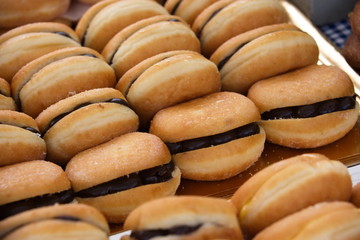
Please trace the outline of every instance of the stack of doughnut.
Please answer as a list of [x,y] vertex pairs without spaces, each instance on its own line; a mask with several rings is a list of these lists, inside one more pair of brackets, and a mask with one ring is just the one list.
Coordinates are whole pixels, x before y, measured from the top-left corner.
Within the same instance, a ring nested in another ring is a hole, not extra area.
[[[37,7],[46,17],[22,14],[15,23],[0,27],[9,29],[0,38],[0,213],[0,239],[29,239],[31,231],[44,238],[52,238],[41,224],[65,231],[53,231],[57,236],[78,239],[86,232],[105,240],[109,234],[108,224],[124,224],[124,228],[133,232],[126,239],[148,239],[171,236],[180,239],[208,239],[212,238],[244,239],[248,236],[264,239],[282,239],[285,224],[293,226],[290,234],[315,238],[323,234],[335,234],[339,230],[347,239],[360,233],[352,224],[360,224],[358,187],[353,187],[346,165],[318,154],[301,155],[275,163],[252,177],[228,200],[199,196],[175,196],[182,180],[215,182],[238,176],[259,160],[267,142],[295,149],[314,149],[334,142],[345,136],[356,124],[359,114],[353,82],[345,72],[336,66],[318,65],[319,49],[312,36],[291,23],[287,12],[279,0],[81,0],[87,7],[80,19],[69,26],[53,20],[64,12],[52,13]],[[330,222],[331,218],[322,217],[334,209],[339,211],[332,218],[352,217],[341,221],[337,229],[323,228],[315,233],[310,229]],[[0,5],[0,17],[14,16],[14,10],[23,11],[3,1]],[[53,8],[58,2],[68,9],[69,1],[53,1]],[[313,219],[308,228],[303,225]]]

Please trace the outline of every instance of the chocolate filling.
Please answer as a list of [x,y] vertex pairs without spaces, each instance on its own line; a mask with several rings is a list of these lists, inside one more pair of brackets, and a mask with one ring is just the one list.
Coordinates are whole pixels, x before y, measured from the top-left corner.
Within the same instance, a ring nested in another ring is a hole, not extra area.
[[174,226],[174,227],[167,229],[158,229],[144,230],[132,231],[130,236],[132,239],[141,240],[149,240],[156,237],[161,237],[175,235],[187,235],[192,233],[198,230],[202,225],[203,224],[193,225],[195,226],[184,225]]
[[[141,29],[138,30],[132,33],[123,40],[118,46],[111,56],[109,63],[109,65],[112,65],[113,63],[114,58],[118,50],[121,46],[125,40],[126,40],[136,33],[140,31]],[[180,20],[173,18],[169,18],[171,19],[163,20],[163,21],[174,22],[180,22]],[[163,22],[161,21],[157,22],[155,22],[149,25],[145,26],[145,27],[149,26],[153,24],[158,24],[156,23]]]
[[[41,137],[41,135],[39,131],[31,127],[25,126],[21,127],[19,128],[21,128],[29,131],[40,137]],[[0,121],[0,124],[10,125],[13,126],[18,127],[20,126],[5,123],[1,123]]]
[[223,67],[230,59],[233,55],[248,43],[251,41],[249,41],[244,43],[243,43],[238,46],[220,61],[219,62],[217,65],[217,66],[219,70],[220,71]]
[[221,9],[218,9],[212,13],[212,14],[203,24],[199,29],[196,34],[197,37],[200,38],[201,38],[202,32],[205,27],[210,21],[212,19],[224,8],[219,8]]
[[74,200],[74,194],[72,189],[71,189],[60,192],[51,194],[45,194],[40,196],[32,197],[27,199],[21,200],[14,202],[9,203],[0,206],[0,220],[24,211],[40,207],[52,205],[56,203],[68,203]]
[[344,97],[333,99],[331,99],[311,104],[298,106],[293,106],[281,108],[274,109],[265,112],[261,114],[262,120],[266,120],[300,118],[310,118],[329,113],[346,110],[355,108],[356,102],[356,95],[351,97]]
[[194,150],[218,145],[232,141],[237,139],[242,138],[260,133],[260,127],[255,123],[251,123],[226,132],[214,135],[197,138],[174,143],[166,143],[171,153],[171,154],[175,154]]
[[85,198],[92,198],[106,195],[115,193],[137,187],[145,185],[159,183],[169,181],[172,177],[172,173],[175,168],[175,166],[172,161],[167,164],[147,169],[111,180],[107,182],[85,189],[75,193],[76,197]]
[[48,126],[43,130],[42,135],[44,136],[49,129],[53,126],[59,121],[63,118],[67,116],[69,114],[81,108],[89,105],[103,102],[104,103],[114,103],[122,105],[128,107],[128,106],[127,102],[123,99],[117,98],[110,98],[112,99],[102,101],[100,102],[89,102],[81,103],[76,106],[71,110],[67,112],[59,114],[59,115],[55,117],[50,121]]

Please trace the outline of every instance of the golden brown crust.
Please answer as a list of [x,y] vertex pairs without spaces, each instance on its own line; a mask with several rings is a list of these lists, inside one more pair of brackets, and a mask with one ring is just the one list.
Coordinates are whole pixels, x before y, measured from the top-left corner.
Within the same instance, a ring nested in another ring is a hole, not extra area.
[[[316,64],[318,60],[319,50],[315,41],[309,34],[296,30],[289,29],[272,32],[262,35],[246,44],[241,48],[221,67],[220,71],[222,78],[222,90],[235,91],[246,95],[249,88],[257,81],[302,67],[312,64]],[[239,47],[247,37],[240,35],[228,41],[233,45],[233,42],[237,42]],[[224,49],[227,49],[227,42],[224,42]],[[218,48],[222,51],[223,45]],[[228,52],[222,59],[231,53]],[[216,53],[213,59],[215,61]],[[251,35],[246,33],[244,35]],[[233,51],[233,49],[227,51]]]
[[11,90],[10,85],[5,79],[1,78],[0,79],[0,110],[17,110],[17,107],[14,100],[11,96]]
[[0,236],[21,226],[40,221],[43,222],[47,220],[65,216],[68,217],[73,217],[77,218],[81,221],[86,222],[102,230],[105,234],[110,234],[109,226],[104,216],[95,208],[91,206],[79,203],[73,203],[69,204],[57,204],[38,208],[29,210],[15,215],[8,218],[0,222]]
[[236,209],[231,203],[224,199],[220,199],[200,196],[173,196],[150,201],[140,206],[130,213],[124,224],[124,229],[135,231],[139,231],[157,229],[167,229],[178,226],[195,226],[199,224],[203,225],[196,231],[190,234],[182,236],[178,236],[179,239],[207,239],[216,237],[230,239],[242,239],[242,234],[236,219]]
[[4,183],[0,185],[0,193],[2,197],[0,197],[0,203],[1,205],[28,198],[48,194],[55,193],[71,189],[70,182],[65,173],[60,166],[50,162],[42,160],[34,160],[6,166],[0,168],[0,177]]
[[249,91],[248,96],[258,107],[261,113],[272,109],[290,106],[294,106],[310,104],[330,99],[354,95],[354,87],[352,82],[348,75],[342,70],[336,66],[316,65],[311,65],[306,67],[273,77],[254,84]]
[[181,177],[181,173],[178,167],[175,166],[171,179],[165,182],[153,184],[146,185],[137,187],[131,189],[108,195],[98,197],[94,198],[77,198],[77,201],[86,204],[93,206],[102,211],[102,212],[106,217],[109,222],[114,223],[123,223],[130,212],[139,206],[151,200],[175,195],[176,191],[180,185]]
[[80,46],[77,38],[70,38],[57,33],[56,27],[54,27],[55,32],[50,30],[52,26],[59,26],[65,30],[59,32],[65,32],[68,36],[76,35],[75,32],[65,25],[58,23],[44,23],[43,25],[39,23],[34,25],[30,24],[30,26],[26,25],[8,32],[0,38],[0,54],[2,57],[0,60],[0,76],[10,82],[11,82],[12,78],[19,69],[28,63],[37,58],[50,52],[67,47],[75,47]]
[[[99,54],[92,50],[79,47],[81,48],[67,48],[54,52],[45,55],[39,58],[25,66],[14,77],[14,83],[12,87],[14,91],[14,95],[21,105],[24,112],[35,118],[44,110],[51,105],[59,101],[77,93],[92,89],[106,87],[113,87],[116,82],[116,77],[113,69],[104,61],[102,57],[96,58]],[[90,54],[96,57],[84,55],[85,54]]]
[[[43,132],[45,141],[47,142],[47,159],[62,165],[66,164],[74,155],[84,150],[106,142],[116,137],[126,133],[136,131],[139,125],[139,121],[138,117],[134,111],[125,105],[116,103],[106,102],[113,98],[123,98],[123,96],[119,91],[106,88],[101,89],[95,89],[80,93],[71,97],[64,99],[50,107],[49,114],[47,117],[47,109],[37,120]],[[67,112],[60,112],[60,110],[70,110],[70,112],[45,132],[49,122],[55,117]],[[74,107],[81,106],[80,102],[85,103],[91,102],[91,104],[72,111]],[[106,101],[96,101],[105,99],[107,95]],[[73,106],[78,103],[78,106]]]
[[196,52],[188,52],[174,55],[155,63],[142,72],[137,79],[133,83],[125,95],[130,105],[139,116],[141,123],[146,126],[155,114],[162,109],[170,106],[215,92],[220,91],[220,76],[217,67],[210,61]]
[[123,99],[126,103],[125,97],[120,92],[115,89],[111,88],[97,88],[99,89],[94,89],[82,92],[83,93],[76,94],[66,99],[60,101],[52,105],[42,112],[39,115],[35,120],[38,125],[41,132],[44,133],[50,122],[56,117],[64,113],[72,111],[76,107],[81,104],[86,103],[93,102],[93,103],[106,101],[115,98]]
[[6,236],[3,240],[13,240],[20,239],[29,240],[34,238],[39,239],[49,239],[49,237],[53,239],[64,239],[73,240],[86,238],[88,240],[107,240],[108,236],[106,233],[90,224],[85,222],[79,221],[65,221],[54,219],[50,219],[42,221],[31,223],[20,228]]
[[173,155],[173,159],[176,165],[181,169],[182,177],[187,179],[205,181],[211,181],[227,179],[236,175],[244,171],[254,164],[259,158],[264,148],[265,138],[266,138],[264,130],[260,127],[260,132],[261,133],[244,138],[237,139],[224,144],[177,154]]
[[360,232],[359,228],[357,227],[360,223],[360,212],[351,204],[347,202],[339,202],[336,201],[332,202],[325,202],[316,204],[293,214],[282,219],[265,229],[256,236],[253,240],[280,239],[314,239],[328,238],[326,239],[341,237],[341,239],[355,239],[359,236]]
[[118,77],[120,77],[130,69],[142,61],[148,58],[163,52],[178,50],[190,50],[200,52],[200,42],[188,25],[180,18],[176,16],[166,15],[160,15],[158,16],[150,17],[136,22],[130,25],[119,32],[111,39],[105,47],[102,53],[105,57],[107,61],[115,70]]
[[15,2],[11,0],[2,0],[0,3],[0,27],[3,28],[15,27],[19,26],[33,22],[38,22],[49,21],[61,15],[66,12],[70,4],[70,0],[57,0],[49,1],[45,0],[27,1]]
[[352,195],[350,200],[356,207],[360,208],[360,183],[358,183],[354,185],[352,191]]
[[30,62],[17,71],[12,80],[11,85],[12,94],[16,102],[20,103],[19,95],[21,90],[25,84],[29,82],[34,75],[42,69],[53,62],[70,57],[78,56],[87,54],[92,55],[100,59],[103,59],[103,56],[94,50],[84,47],[69,47],[67,48],[59,49],[44,55]]
[[0,122],[2,123],[0,126],[0,147],[2,150],[0,157],[0,166],[22,162],[24,161],[45,159],[46,153],[46,144],[44,140],[40,136],[40,135],[22,128],[24,127],[28,127],[32,128],[37,131],[40,131],[34,119],[27,115],[23,113],[10,110],[0,110]]
[[[171,14],[179,16],[191,25],[192,25],[196,18],[201,12],[212,4],[218,1],[219,0],[204,0],[200,1],[186,0],[167,0],[164,6],[169,12]],[[181,2],[179,5],[177,3]]]
[[[168,163],[170,162],[171,158],[169,151],[164,143],[156,136],[148,133],[134,132],[132,133],[124,134],[108,142],[82,152],[78,154],[70,160],[66,167],[66,172],[72,183],[73,188],[76,192],[122,176],[142,170]],[[96,164],[97,168],[93,168],[94,164]],[[102,174],[107,171],[107,174]]]
[[317,203],[327,201],[349,201],[351,194],[351,179],[346,167],[340,162],[333,160],[329,160],[326,156],[319,154],[302,154],[273,164],[254,175],[240,187],[234,194],[231,200],[239,210],[238,215],[243,229],[251,234],[255,234],[280,219],[300,210]]
[[218,92],[180,104],[165,109],[158,112],[151,123],[150,132],[160,137],[165,142],[179,142],[185,140],[212,135],[225,132],[250,123],[255,122],[260,120],[260,115],[254,103],[244,96],[233,92]]
[[[268,1],[264,0],[248,1],[232,1],[224,0],[213,4],[200,13],[198,18],[195,21],[193,25],[193,30],[199,35],[200,33],[200,38],[202,45],[202,53],[208,57],[222,44],[229,39],[237,35],[256,28],[272,24],[288,22],[289,20],[286,10],[283,7],[278,0],[274,0]],[[222,9],[218,12],[208,21],[208,19],[217,9]],[[203,19],[202,15],[207,15],[207,17]],[[204,21],[208,22],[204,26]],[[214,7],[218,5],[221,7]],[[223,1],[226,4],[222,4]]]
[[133,0],[129,1],[119,0],[108,0],[106,1],[102,1],[90,7],[81,18],[76,28],[76,31],[81,39],[85,46],[92,48],[100,52],[111,38],[125,27],[133,23],[142,19],[157,15],[168,14],[165,8],[156,2],[147,0]]

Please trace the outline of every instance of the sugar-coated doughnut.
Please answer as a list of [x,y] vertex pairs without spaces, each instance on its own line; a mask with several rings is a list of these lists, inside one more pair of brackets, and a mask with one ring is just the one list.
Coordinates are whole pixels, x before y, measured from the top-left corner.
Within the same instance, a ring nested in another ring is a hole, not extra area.
[[253,29],[267,25],[288,22],[289,18],[285,9],[278,0],[220,0],[204,9],[198,16],[193,23],[192,28],[199,38],[201,42],[202,52],[206,57],[210,57],[213,52],[222,44],[229,39],[237,35]]
[[49,206],[41,207],[23,212],[8,218],[0,222],[0,238],[5,240],[26,239],[36,238],[37,239],[64,239],[75,240],[84,238],[94,240],[106,240],[110,234],[109,224],[107,222],[104,216],[95,208],[88,205],[77,203],[71,203],[67,204],[57,204]]
[[1,151],[0,158],[0,166],[3,166],[16,163],[32,160],[40,160],[45,159],[47,150],[45,141],[41,136],[40,131],[36,122],[33,118],[23,113],[11,110],[0,110],[0,147]]
[[159,15],[153,17],[147,18],[130,25],[119,32],[109,41],[102,52],[107,62],[114,68],[116,73],[119,78],[127,71],[142,61],[148,58],[163,52],[178,50],[190,50],[200,52],[200,42],[189,26],[180,17],[169,15]]
[[238,216],[242,228],[247,234],[254,235],[279,220],[289,215],[319,202],[334,201],[348,201],[351,195],[352,185],[351,178],[346,166],[339,161],[328,159],[325,155],[311,153],[296,156],[274,163],[259,171],[238,188],[231,198],[231,200],[238,209]]
[[134,111],[128,107],[127,101],[122,94],[118,90],[111,88],[100,88],[86,91],[75,95],[60,101],[52,105],[41,113],[36,119],[41,132],[46,142],[48,151],[46,159],[61,165],[65,165],[76,154],[84,150],[103,143],[125,133],[136,131],[139,125],[138,117]]
[[28,161],[1,167],[0,170],[0,176],[2,183],[0,186],[0,219],[2,220],[19,213],[32,209],[40,207],[52,205],[56,203],[69,203],[73,201],[74,197],[70,182],[63,169],[59,166],[50,162],[42,160],[31,160],[33,161]]
[[158,54],[141,62],[129,70],[121,77],[116,86],[124,95],[127,99],[130,105],[139,116],[142,127],[147,129],[150,121],[157,112],[162,109],[170,106],[215,92],[220,91],[221,84],[219,71],[214,63],[207,59],[197,52],[191,51],[179,50],[177,51],[171,51]]
[[340,139],[354,127],[358,119],[359,107],[355,99],[353,82],[345,72],[336,66],[316,65],[312,65],[257,82],[249,89],[248,96],[258,107],[262,117],[261,126],[265,129],[267,140],[273,143],[293,148],[313,148],[326,145]]
[[309,240],[328,239],[338,239],[347,240],[358,239],[360,235],[360,210],[348,202],[332,201],[334,202],[322,202],[306,208],[300,211],[290,215],[282,219],[265,229],[253,238],[255,240],[269,240],[273,239],[282,240],[289,239],[298,240],[305,239]]
[[78,93],[91,89],[107,87],[114,87],[117,79],[114,71],[105,61],[102,56],[94,50],[84,47],[67,47],[44,55],[32,61],[20,69],[13,78],[11,85],[14,98],[22,111],[35,118],[44,110],[51,105],[61,100]]
[[74,30],[64,24],[52,22],[42,22],[38,23],[34,23],[20,26],[11,30],[0,36],[0,77],[5,79],[9,82],[11,82],[12,78],[18,70],[29,62],[47,53],[66,47],[75,47],[80,46],[79,40]]
[[100,210],[105,216],[109,222],[119,223],[124,221],[127,215],[135,208],[147,201],[162,197],[174,195],[180,183],[181,172],[171,159],[171,156],[165,144],[157,136],[147,133],[135,132],[122,135],[106,143],[84,151],[74,156],[67,165],[65,171],[71,182],[77,201],[86,204],[93,206]]
[[246,97],[237,93],[229,92],[219,92],[206,95],[206,96],[172,106],[159,111],[154,117],[150,126],[150,132],[158,136],[168,145],[174,161],[179,167],[182,173],[183,178],[197,180],[209,181],[226,179],[236,175],[245,170],[258,160],[264,148],[265,136],[265,132],[257,123],[260,119],[260,115],[254,103]]
[[93,5],[83,14],[78,23],[75,30],[81,40],[82,45],[88,47],[92,48],[99,52],[101,52],[104,47],[113,36],[125,27],[142,19],[158,15],[168,14],[165,8],[156,2],[149,0],[105,0]]
[[228,201],[224,199],[199,196],[172,196],[150,201],[141,205],[131,212],[124,223],[124,230],[131,230],[131,235],[121,240],[129,239],[133,240],[148,239],[185,239],[217,239],[242,240],[243,238],[241,230],[237,221],[236,212],[236,208]]
[[222,82],[222,89],[226,91],[233,91],[246,94],[251,85],[260,80],[312,64],[316,64],[319,56],[319,49],[314,39],[308,34],[301,31],[294,24],[282,23],[257,28],[238,35],[230,39],[221,45],[212,55],[210,59],[217,65],[221,74]]

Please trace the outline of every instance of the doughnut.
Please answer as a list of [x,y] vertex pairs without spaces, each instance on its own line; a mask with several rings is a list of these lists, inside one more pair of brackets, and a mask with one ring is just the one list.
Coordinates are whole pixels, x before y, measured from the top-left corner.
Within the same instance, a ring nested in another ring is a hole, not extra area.
[[332,201],[334,202],[324,202],[316,204],[286,217],[282,219],[265,229],[253,238],[255,240],[266,240],[275,239],[279,240],[292,239],[296,240],[299,239],[315,240],[322,239],[337,239],[339,238],[344,240],[357,239],[360,235],[360,210],[348,202]]
[[230,39],[220,46],[212,55],[210,59],[217,65],[221,74],[222,82],[222,90],[227,91],[233,91],[246,94],[251,85],[257,81],[308,65],[317,63],[319,55],[319,49],[314,39],[308,34],[301,31],[293,24],[284,23],[282,24],[270,25],[258,28],[239,35]]
[[74,197],[70,182],[63,169],[59,166],[53,163],[43,160],[33,160],[0,167],[0,178],[3,184],[0,184],[0,220],[6,219],[14,215],[28,210],[51,205],[58,203],[69,203],[73,201]]
[[139,116],[142,128],[147,129],[150,121],[157,112],[162,109],[176,104],[182,102],[209,94],[220,90],[221,84],[219,72],[215,64],[198,53],[193,51],[171,51],[158,54],[141,62],[129,70],[121,77],[116,86],[124,95],[127,99],[130,105]]
[[17,107],[14,100],[11,95],[11,89],[10,85],[5,79],[1,78],[0,79],[0,110],[17,110]]
[[70,203],[68,204],[57,204],[38,208],[26,211],[10,217],[0,222],[0,238],[5,240],[26,239],[50,239],[62,239],[75,240],[84,238],[90,240],[107,240],[110,233],[110,228],[104,216],[96,209],[90,206],[84,204]]
[[46,159],[63,166],[74,156],[78,153],[84,150],[103,143],[122,134],[135,131],[138,129],[139,122],[138,117],[134,111],[128,107],[127,101],[122,94],[118,90],[111,88],[100,88],[86,91],[75,95],[55,103],[45,110],[35,119],[38,124],[41,133],[46,142],[48,152]]
[[265,129],[267,140],[276,144],[292,148],[316,148],[333,142],[345,136],[355,125],[358,119],[359,107],[356,102],[353,83],[346,73],[336,66],[316,65],[312,65],[257,82],[249,90],[248,97],[256,104],[260,111],[262,120],[259,124]]
[[47,149],[46,144],[44,140],[41,136],[39,129],[35,120],[31,117],[23,113],[10,110],[0,110],[0,147],[1,151],[0,158],[0,166],[18,163],[31,160],[41,160],[45,159]]
[[352,195],[350,200],[356,207],[360,208],[360,183],[358,183],[353,186]]
[[176,16],[166,15],[159,15],[142,20],[130,25],[119,32],[109,41],[102,52],[102,54],[110,65],[114,68],[116,73],[119,78],[127,71],[134,66],[144,60],[160,53],[175,50],[192,50],[200,53],[200,42],[189,26],[180,18]]
[[67,165],[65,171],[70,180],[78,202],[90,205],[100,210],[110,223],[121,223],[132,210],[147,201],[167,196],[174,195],[180,183],[181,174],[178,168],[171,159],[171,156],[165,144],[157,137],[151,134],[142,132],[133,132],[122,135],[107,142],[79,153],[72,158]]
[[217,92],[192,100],[169,107],[159,111],[154,117],[150,126],[150,133],[158,136],[166,143],[172,155],[174,162],[180,169],[182,173],[182,177],[186,179],[206,181],[223,180],[234,176],[245,170],[258,160],[264,148],[265,136],[265,132],[257,123],[260,119],[260,115],[254,103],[244,96],[233,92]]
[[358,50],[360,47],[360,35],[359,37],[352,33],[346,40],[342,49],[341,52],[344,57],[350,66],[351,66],[356,69],[360,69],[360,56]]
[[210,57],[213,52],[222,44],[229,39],[237,35],[250,30],[267,25],[288,22],[289,18],[285,9],[278,0],[221,0],[212,4],[202,11],[195,20],[192,26],[192,28],[199,38],[201,42],[202,52],[206,57]]
[[243,238],[241,230],[237,221],[236,212],[236,208],[228,201],[224,199],[201,196],[170,196],[150,201],[143,204],[132,211],[126,219],[124,226],[124,230],[131,230],[131,235],[127,238],[122,238],[122,240],[129,239],[133,240],[150,239],[217,239],[242,240]]
[[39,23],[34,23],[20,26],[9,31],[0,36],[0,77],[5,79],[10,83],[13,77],[20,68],[35,59],[47,53],[63,48],[80,46],[79,40],[75,32],[69,27],[61,23],[49,22],[41,22]]
[[293,157],[276,162],[261,170],[250,178],[236,190],[230,200],[238,209],[238,215],[241,226],[244,232],[250,235],[254,235],[279,220],[291,214],[317,203],[329,201],[347,201],[350,199],[352,187],[351,178],[346,166],[339,161],[328,159],[325,155],[312,153],[297,155]]
[[38,22],[50,21],[63,14],[67,11],[70,5],[71,0],[54,0],[50,1],[46,0],[25,0],[20,2],[11,0],[0,0],[0,28],[12,28],[27,24],[29,23]]
[[82,45],[93,49],[99,52],[101,52],[110,39],[118,32],[127,26],[140,20],[157,15],[169,14],[164,7],[154,1],[146,0],[105,0],[93,5],[83,14],[78,23],[75,30],[81,40]]
[[93,50],[85,47],[68,47],[44,55],[32,61],[20,69],[15,75],[11,83],[13,97],[23,112],[35,118],[44,110],[51,105],[61,100],[77,93],[92,89],[106,87],[114,87],[117,80],[114,70],[108,65],[100,54]]

